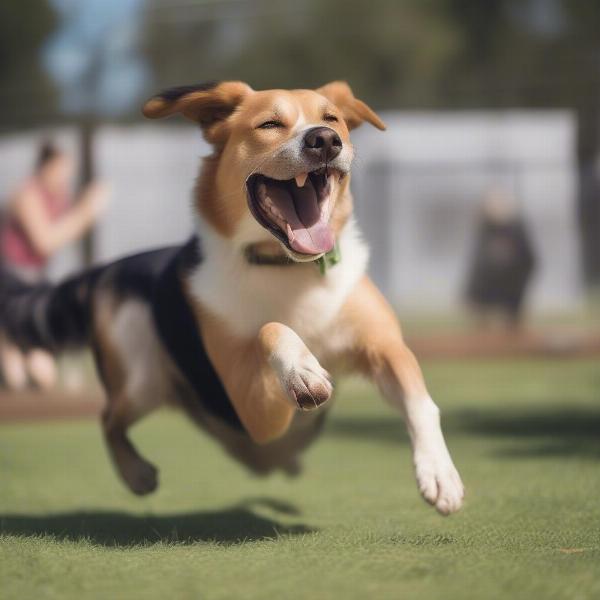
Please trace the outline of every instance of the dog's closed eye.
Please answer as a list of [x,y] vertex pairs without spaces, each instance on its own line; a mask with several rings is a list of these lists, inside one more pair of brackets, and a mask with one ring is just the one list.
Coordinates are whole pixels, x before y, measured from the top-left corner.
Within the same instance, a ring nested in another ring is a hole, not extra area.
[[257,129],[266,129],[283,128],[284,124],[280,121],[276,120],[268,120],[258,125]]
[[326,114],[323,116],[323,120],[327,122],[337,122],[340,120],[335,115],[331,114]]

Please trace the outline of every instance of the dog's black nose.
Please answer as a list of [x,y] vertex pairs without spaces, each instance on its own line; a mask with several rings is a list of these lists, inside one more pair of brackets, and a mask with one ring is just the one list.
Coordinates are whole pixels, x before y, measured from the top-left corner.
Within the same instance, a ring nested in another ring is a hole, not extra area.
[[325,162],[329,162],[341,153],[343,144],[338,134],[330,127],[313,127],[307,131],[304,137],[304,152],[315,158]]

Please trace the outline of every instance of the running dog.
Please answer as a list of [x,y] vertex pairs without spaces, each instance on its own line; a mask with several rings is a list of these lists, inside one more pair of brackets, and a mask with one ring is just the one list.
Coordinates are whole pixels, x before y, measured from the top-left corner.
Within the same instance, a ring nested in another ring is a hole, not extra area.
[[384,131],[383,121],[342,82],[333,82],[315,90],[256,90],[237,80],[170,89],[148,100],[142,112],[153,119],[180,113],[197,124],[215,151],[203,160],[194,191],[195,234],[185,245],[146,252],[82,273],[60,284],[29,286],[4,273],[0,285],[0,322],[5,333],[23,347],[42,347],[57,351],[68,346],[90,345],[108,398],[102,424],[109,452],[122,479],[135,494],[146,494],[157,488],[157,470],[134,448],[126,432],[139,419],[166,402],[180,406],[234,457],[256,473],[268,473],[278,468],[292,474],[299,470],[298,455],[317,435],[333,392],[331,373],[357,372],[372,378],[388,401],[402,411],[411,440],[417,483],[423,497],[445,515],[459,510],[463,500],[463,485],[443,439],[438,408],[429,395],[416,359],[406,346],[394,312],[365,273],[369,253],[353,218],[349,184],[353,150],[348,132],[366,122]]

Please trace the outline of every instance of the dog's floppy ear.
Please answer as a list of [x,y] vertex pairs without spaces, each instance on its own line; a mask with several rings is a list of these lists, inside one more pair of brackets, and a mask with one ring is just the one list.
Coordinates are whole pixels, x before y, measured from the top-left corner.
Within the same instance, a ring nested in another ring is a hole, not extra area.
[[354,97],[353,93],[349,85],[343,81],[335,81],[318,88],[316,91],[327,98],[341,110],[349,130],[356,128],[364,122],[368,122],[375,127],[381,130],[385,130],[386,126],[374,111],[364,102]]
[[171,88],[160,93],[146,102],[142,110],[145,116],[152,119],[165,117],[179,112],[189,119],[200,124],[208,141],[213,142],[219,123],[223,121],[229,116],[248,94],[252,93],[252,88],[242,81],[226,81],[224,82],[215,82]]

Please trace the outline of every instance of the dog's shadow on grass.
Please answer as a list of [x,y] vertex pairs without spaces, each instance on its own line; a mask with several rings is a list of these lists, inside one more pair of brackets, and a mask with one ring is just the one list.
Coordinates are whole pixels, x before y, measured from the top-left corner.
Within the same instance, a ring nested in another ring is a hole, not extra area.
[[[499,457],[535,456],[551,458],[557,456],[569,457],[600,458],[600,404],[598,409],[568,408],[569,402],[565,400],[565,407],[551,407],[536,409],[513,409],[483,408],[475,410],[450,411],[443,416],[443,429],[449,435],[484,437],[488,440],[515,442],[514,446],[497,448],[492,452]],[[394,415],[387,417],[336,417],[327,425],[329,435],[374,441],[378,443],[407,444],[408,438],[401,420]]]
[[494,410],[465,411],[456,415],[454,422],[455,426],[470,434],[483,436],[489,439],[502,439],[516,442],[514,446],[505,447],[496,451],[498,457],[563,457],[596,458],[600,457],[600,406],[596,409],[568,408],[569,402],[565,400],[565,407],[550,407],[543,409],[516,410],[508,415],[506,411]]
[[303,524],[284,524],[271,517],[258,514],[255,509],[260,508],[285,516],[299,516],[299,509],[289,503],[269,498],[254,498],[222,510],[169,514],[145,515],[116,511],[78,511],[44,515],[0,514],[0,534],[22,537],[50,536],[60,540],[79,541],[87,540],[93,543],[109,547],[128,547],[161,543],[190,544],[200,542],[214,542],[231,545],[240,543],[271,539],[282,536],[307,534],[317,530]]
[[394,414],[384,417],[377,417],[371,416],[353,417],[336,415],[326,426],[326,435],[332,435],[338,437],[360,439],[382,443],[388,443],[397,445],[408,444],[409,440],[406,430],[401,418]]

